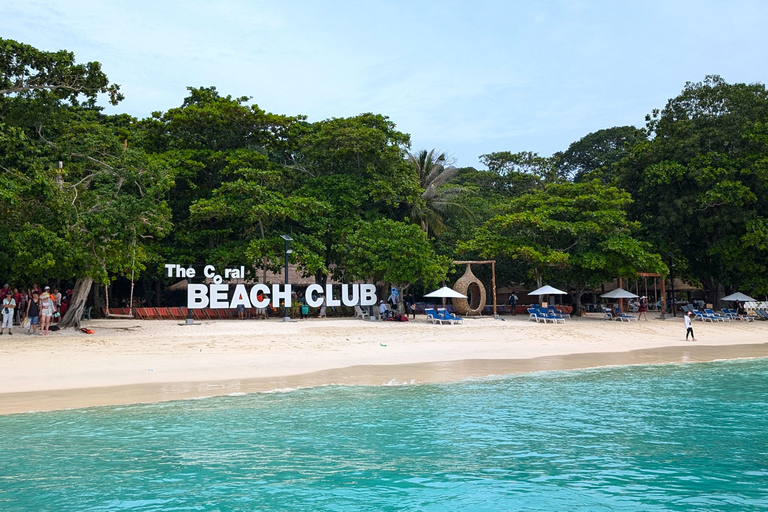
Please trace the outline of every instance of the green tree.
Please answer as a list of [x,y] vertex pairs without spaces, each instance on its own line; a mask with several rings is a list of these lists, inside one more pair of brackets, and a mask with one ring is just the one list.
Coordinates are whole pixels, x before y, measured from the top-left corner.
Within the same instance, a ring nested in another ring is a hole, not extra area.
[[202,88],[188,88],[189,93],[180,107],[164,112],[154,112],[151,118],[142,120],[137,126],[140,130],[138,142],[146,151],[154,154],[172,171],[173,185],[168,196],[174,230],[152,249],[157,253],[157,263],[170,262],[194,263],[213,262],[220,265],[246,265],[249,270],[253,261],[246,250],[250,229],[264,227],[264,223],[245,225],[252,217],[236,217],[237,204],[225,207],[224,201],[228,198],[235,202],[243,198],[234,187],[245,183],[279,195],[286,191],[279,181],[286,176],[279,174],[279,166],[273,165],[269,157],[272,153],[284,151],[293,125],[301,121],[301,117],[289,117],[267,113],[256,105],[249,104],[249,97],[222,96],[214,87]]
[[292,235],[297,241],[297,257],[307,273],[314,275],[317,282],[323,284],[329,275],[339,277],[344,272],[342,255],[338,252],[338,241],[361,220],[373,222],[382,218],[397,218],[401,210],[418,199],[420,192],[418,181],[404,157],[410,142],[408,135],[397,131],[396,126],[385,116],[368,113],[349,118],[337,118],[302,126],[292,144],[290,155],[283,163],[291,170],[291,194],[325,203],[327,208],[318,212],[298,225]]
[[[571,144],[565,152],[556,155],[558,167],[561,173],[574,181],[590,180],[599,177],[606,182],[610,182],[610,166],[620,161],[629,155],[631,150],[637,143],[647,140],[645,132],[633,126],[621,126],[596,131],[591,133]],[[606,177],[601,176],[607,173]]]
[[669,101],[663,110],[656,110],[647,117],[650,140],[637,145],[617,168],[616,183],[630,192],[636,201],[629,209],[631,217],[643,223],[646,238],[654,243],[659,252],[674,252],[679,275],[693,282],[702,283],[713,303],[728,290],[743,288],[752,293],[768,293],[768,260],[763,252],[756,249],[765,245],[765,226],[768,213],[768,141],[764,127],[768,121],[768,92],[763,84],[728,84],[718,76],[708,76],[702,83],[687,83],[681,94]]
[[416,173],[422,191],[416,203],[411,205],[409,215],[411,220],[420,224],[425,233],[439,235],[445,232],[446,226],[443,216],[448,213],[471,216],[471,211],[458,201],[458,197],[468,192],[467,188],[450,182],[459,174],[460,170],[448,163],[445,153],[436,154],[434,148],[430,151],[422,150],[417,154],[409,153],[408,160]]
[[435,254],[426,235],[418,226],[387,219],[382,219],[372,222],[358,222],[354,229],[347,233],[336,249],[343,257],[344,277],[350,280],[362,279],[377,282],[389,282],[399,289],[400,295],[413,283],[420,282],[427,286],[435,285],[445,278],[450,260]]
[[461,249],[476,251],[482,256],[490,258],[520,260],[527,263],[531,279],[540,287],[545,279],[567,284],[576,306],[576,311],[580,311],[581,299],[587,287],[619,277],[632,277],[641,271],[666,273],[666,268],[658,255],[651,252],[649,246],[633,236],[640,224],[627,220],[625,209],[630,202],[629,194],[595,180],[590,182],[553,184],[542,190],[526,194],[510,201],[503,213],[492,218],[477,230],[475,237],[465,244],[461,244]]
[[6,227],[9,232],[5,249],[11,260],[10,272],[17,280],[77,278],[70,308],[61,323],[63,327],[79,325],[80,315],[93,282],[107,284],[117,275],[132,275],[142,271],[146,260],[145,241],[149,238],[162,236],[167,229],[167,210],[162,198],[172,184],[166,170],[139,148],[126,147],[124,139],[100,114],[92,110],[74,110],[67,113],[68,119],[50,133],[40,133],[41,140],[17,139],[29,156],[8,155],[2,159],[13,187],[16,213]]
[[11,40],[0,38],[0,98],[16,97],[24,100],[46,98],[56,101],[67,100],[73,105],[78,105],[81,97],[85,98],[85,105],[94,106],[99,93],[107,94],[111,104],[116,105],[123,97],[119,90],[119,85],[110,83],[106,75],[102,72],[100,63],[94,62],[83,64],[76,64],[74,54],[63,50],[56,52],[45,52],[28,45]]
[[499,176],[512,177],[518,177],[509,184],[522,185],[528,189],[535,188],[545,183],[555,183],[564,181],[566,177],[558,167],[558,157],[543,157],[533,152],[522,152],[514,153],[506,151],[481,155],[480,160],[488,169],[492,173]]

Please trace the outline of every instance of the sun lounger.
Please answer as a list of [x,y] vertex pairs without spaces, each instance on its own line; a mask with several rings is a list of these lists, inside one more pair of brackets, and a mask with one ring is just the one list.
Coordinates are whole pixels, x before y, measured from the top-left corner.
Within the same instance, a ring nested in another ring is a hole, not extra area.
[[548,306],[547,310],[564,318],[566,317],[571,319],[571,315],[562,311],[558,311],[554,306]]
[[554,324],[554,320],[549,319],[546,314],[542,314],[538,309],[532,308],[528,308],[529,316],[529,320],[534,320],[538,323],[542,322],[546,323],[551,320]]
[[717,313],[710,309],[705,309],[705,313],[715,318],[715,320],[720,321],[731,321],[731,318],[727,316]]
[[616,318],[622,322],[629,322],[633,321],[637,322],[638,320],[636,316],[631,315],[624,313],[621,314]]
[[537,310],[540,317],[544,318],[553,322],[554,323],[565,322],[564,317],[554,310],[554,312],[544,308],[539,307]]
[[715,320],[713,316],[703,313],[697,310],[694,310],[695,319],[696,318],[702,321],[709,321],[714,323]]
[[463,323],[463,318],[459,317],[452,313],[446,310],[448,309],[438,308],[438,316],[441,320],[449,323],[452,325],[455,323]]
[[451,325],[458,323],[463,323],[463,319],[450,313],[443,309],[439,312],[432,309],[424,309],[428,319],[434,324],[440,323],[439,324],[447,323]]

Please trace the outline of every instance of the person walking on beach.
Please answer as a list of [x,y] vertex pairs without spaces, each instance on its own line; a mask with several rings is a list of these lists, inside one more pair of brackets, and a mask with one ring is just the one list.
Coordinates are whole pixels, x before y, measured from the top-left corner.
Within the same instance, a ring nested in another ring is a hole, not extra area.
[[696,341],[692,326],[692,313],[688,312],[684,317],[684,323],[686,330],[686,341],[688,341],[689,333],[691,337],[691,341]]
[[647,303],[647,299],[644,295],[642,298],[641,296],[640,303],[638,309],[638,314],[639,312],[638,318],[641,318],[647,321],[647,310],[648,308]]
[[11,289],[7,289],[6,296],[2,302],[2,328],[0,328],[0,335],[4,334],[2,330],[8,329],[8,334],[12,336],[12,329],[16,304],[16,302],[13,296],[13,292]]
[[511,311],[511,315],[516,315],[516,311],[518,298],[516,294],[513,291],[509,297],[509,304]]

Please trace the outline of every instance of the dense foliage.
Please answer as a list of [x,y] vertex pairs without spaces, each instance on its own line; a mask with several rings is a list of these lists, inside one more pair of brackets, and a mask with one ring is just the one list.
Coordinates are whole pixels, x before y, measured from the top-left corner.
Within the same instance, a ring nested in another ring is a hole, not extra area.
[[400,287],[436,285],[451,273],[451,259],[496,258],[499,285],[551,283],[568,288],[577,304],[586,290],[617,277],[631,277],[642,271],[667,273],[668,254],[673,254],[677,275],[704,286],[711,299],[738,288],[749,293],[768,294],[768,92],[762,84],[729,84],[717,76],[689,84],[662,109],[649,114],[645,128],[622,126],[592,132],[550,158],[527,152],[500,151],[479,157],[486,169],[457,168],[438,150],[411,152],[410,140],[387,116],[370,113],[309,123],[304,116],[267,113],[245,97],[222,96],[215,87],[191,88],[180,106],[144,119],[104,114],[95,102],[101,94],[114,104],[122,99],[118,86],[109,82],[99,63],[77,64],[71,52],[43,52],[18,42],[0,39],[0,199],[4,208],[0,232],[0,276],[19,285],[48,280],[76,283],[83,303],[92,282],[103,284],[132,275],[143,282],[141,301],[160,303],[167,283],[161,270],[164,262],[245,266],[251,279],[265,280],[267,271],[282,268],[283,233],[294,238],[292,259],[306,275],[323,284],[327,278],[372,280]]

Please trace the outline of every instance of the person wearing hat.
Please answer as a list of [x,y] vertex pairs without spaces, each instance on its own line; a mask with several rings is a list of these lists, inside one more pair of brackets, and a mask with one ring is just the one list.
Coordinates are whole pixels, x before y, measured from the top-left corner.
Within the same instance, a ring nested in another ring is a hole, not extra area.
[[692,324],[692,313],[689,311],[684,317],[684,324],[686,328],[686,340],[687,342],[689,333],[691,337],[691,341],[696,341],[693,331]]
[[14,314],[16,306],[16,302],[13,296],[13,291],[9,288],[6,292],[6,296],[2,302],[2,328],[0,328],[0,335],[4,334],[3,332],[7,327],[9,335],[12,335],[12,330]]
[[48,335],[51,319],[56,311],[56,306],[53,298],[50,293],[50,286],[45,286],[43,294],[40,295],[40,335]]
[[385,320],[389,318],[389,308],[388,308],[386,303],[382,300],[380,300],[379,305],[379,311],[381,318]]
[[642,296],[640,299],[640,303],[638,309],[638,319],[642,318],[646,320],[647,322],[647,311],[648,309],[647,304],[647,300],[646,296]]

